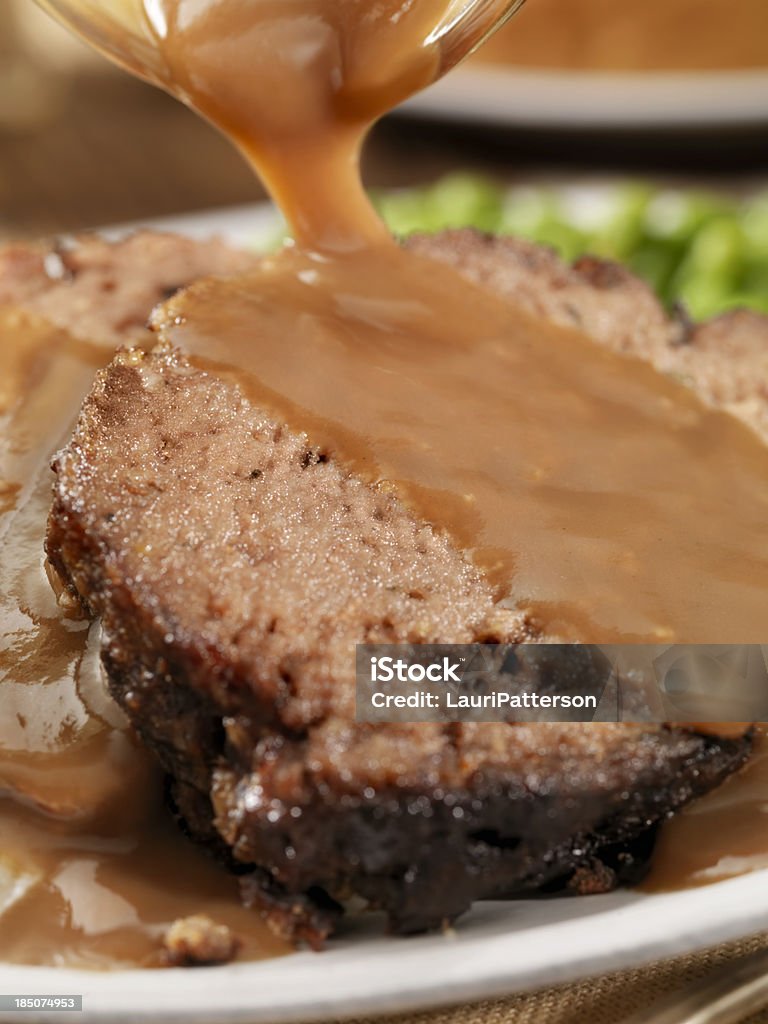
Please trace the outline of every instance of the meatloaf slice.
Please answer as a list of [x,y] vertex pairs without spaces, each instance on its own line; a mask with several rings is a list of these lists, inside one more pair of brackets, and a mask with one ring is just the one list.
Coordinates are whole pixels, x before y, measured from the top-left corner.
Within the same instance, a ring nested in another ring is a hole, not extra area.
[[707,403],[736,415],[768,441],[768,316],[742,309],[730,311],[705,323],[693,324],[682,315],[668,316],[649,287],[621,265],[585,256],[569,267],[550,250],[530,242],[457,230],[435,235],[413,235],[408,244],[414,251],[451,265],[474,282],[488,287],[527,311],[566,327],[575,327],[615,351],[646,359],[662,372],[677,377],[696,391]]
[[[456,917],[475,899],[568,888],[586,892],[609,888],[629,875],[649,850],[654,825],[694,797],[714,787],[745,760],[749,739],[723,739],[666,727],[601,724],[368,725],[354,722],[353,646],[359,642],[451,642],[535,639],[525,618],[494,605],[492,589],[462,551],[400,504],[399,499],[360,480],[244,398],[236,386],[191,366],[182,354],[161,348],[152,353],[124,352],[99,377],[84,406],[73,439],[54,464],[57,475],[47,548],[55,568],[103,624],[104,660],[112,692],[169,772],[179,812],[193,835],[220,848],[247,874],[243,890],[284,933],[317,943],[331,927],[340,901],[354,894],[385,910],[394,930],[416,931]],[[593,263],[569,270],[541,249],[460,232],[412,244],[457,264],[462,272],[553,319],[578,318],[597,341],[656,356],[682,343],[681,328],[665,316],[644,286],[608,265]]]
[[256,263],[254,254],[232,250],[219,240],[199,242],[167,233],[139,231],[113,244],[94,234],[81,236],[69,242],[55,241],[48,243],[10,243],[0,247],[0,304],[33,313],[76,337],[91,341],[97,339],[103,344],[144,344],[152,340],[146,326],[153,307],[178,289],[205,275],[225,275],[243,271]]

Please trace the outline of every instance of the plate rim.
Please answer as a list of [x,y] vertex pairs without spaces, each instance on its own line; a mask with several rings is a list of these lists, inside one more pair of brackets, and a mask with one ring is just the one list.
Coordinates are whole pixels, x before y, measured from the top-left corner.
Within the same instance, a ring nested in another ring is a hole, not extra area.
[[[701,888],[651,895],[625,890],[603,896],[581,897],[569,904],[595,912],[494,934],[473,933],[471,916],[458,926],[455,938],[434,935],[412,938],[377,938],[364,945],[353,935],[323,953],[301,952],[270,960],[199,969],[135,970],[105,972],[0,964],[0,990],[34,992],[84,993],[84,1010],[78,1019],[88,1024],[124,1024],[143,1019],[166,1024],[295,1024],[299,1022],[339,1020],[365,1014],[403,1013],[518,994],[643,965],[756,934],[768,927],[768,868]],[[492,911],[541,913],[540,907],[564,905],[561,901],[495,901],[484,906]],[[552,963],[553,939],[562,944],[573,939],[576,955],[566,962]],[[60,1021],[58,1013],[24,1013],[30,1024]],[[714,906],[724,912],[713,922],[710,915]],[[398,988],[393,991],[390,979],[397,970]]]
[[[443,120],[471,120],[482,124],[530,127],[628,130],[678,128],[750,127],[768,123],[768,70],[685,72],[617,72],[565,71],[470,64],[462,66],[397,109],[399,114],[415,117],[431,116]],[[513,100],[500,100],[500,96],[513,96]]]

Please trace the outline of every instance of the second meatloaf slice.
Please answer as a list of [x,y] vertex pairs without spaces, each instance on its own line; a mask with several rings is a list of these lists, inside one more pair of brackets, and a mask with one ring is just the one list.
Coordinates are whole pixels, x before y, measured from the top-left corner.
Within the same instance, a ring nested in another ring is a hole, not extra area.
[[[406,931],[432,927],[463,912],[474,899],[565,887],[586,891],[608,888],[629,873],[654,824],[684,803],[716,785],[746,757],[749,741],[717,739],[678,729],[625,725],[365,725],[354,721],[354,644],[362,642],[459,642],[525,639],[531,632],[523,617],[495,607],[491,588],[463,552],[400,504],[397,498],[354,476],[245,399],[235,385],[192,367],[180,353],[159,349],[154,354],[122,353],[99,378],[83,409],[73,440],[60,456],[47,550],[54,565],[103,625],[105,664],[112,692],[172,777],[175,802],[189,830],[248,871],[245,890],[284,932],[316,942],[330,927],[339,902],[353,893],[388,912],[392,928]],[[649,302],[670,338],[676,328]]]

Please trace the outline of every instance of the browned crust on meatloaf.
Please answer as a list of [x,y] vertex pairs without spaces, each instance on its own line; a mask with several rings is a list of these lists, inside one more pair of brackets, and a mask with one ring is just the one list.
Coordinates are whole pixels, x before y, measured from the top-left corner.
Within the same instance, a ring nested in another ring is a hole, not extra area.
[[[388,495],[360,481],[246,401],[234,387],[190,367],[179,353],[160,351],[152,355],[124,354],[101,375],[83,410],[73,441],[60,456],[47,550],[56,567],[104,624],[104,660],[112,691],[175,780],[175,798],[187,825],[199,838],[225,845],[241,866],[257,866],[248,886],[251,899],[266,903],[283,928],[312,941],[330,929],[322,914],[351,892],[386,910],[394,929],[417,930],[457,916],[475,899],[572,885],[585,891],[615,883],[647,846],[647,829],[688,800],[717,784],[747,756],[748,740],[723,740],[674,729],[622,725],[463,725],[368,726],[353,722],[352,647],[365,639],[456,641],[529,636],[533,625],[494,605],[489,586],[463,553]],[[460,270],[530,309],[538,288],[539,313],[560,321],[575,316],[598,341],[646,356],[681,345],[680,327],[666,318],[645,287],[609,265],[593,263],[571,270],[536,248],[462,232],[412,244],[457,264]]]

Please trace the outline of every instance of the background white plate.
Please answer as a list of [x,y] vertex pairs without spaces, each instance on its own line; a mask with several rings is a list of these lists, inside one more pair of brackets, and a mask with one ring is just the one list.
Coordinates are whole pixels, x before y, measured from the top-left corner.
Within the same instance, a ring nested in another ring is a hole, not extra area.
[[519,127],[574,128],[620,128],[653,129],[677,127],[714,128],[728,126],[755,126],[768,124],[768,71],[721,72],[615,73],[540,71],[466,65],[401,106],[401,113]]
[[[560,983],[698,949],[768,928],[768,869],[698,889],[654,895],[625,891],[594,897],[480,904],[458,922],[455,933],[407,938],[381,937],[381,920],[370,917],[349,921],[343,936],[321,954],[303,952],[265,962],[186,970],[155,970],[102,973],[0,964],[0,993],[35,994],[84,994],[84,1011],[76,1020],[101,1024],[172,1024],[276,1024],[344,1018],[364,1014],[395,1012],[491,997]],[[218,234],[238,245],[256,245],[274,238],[279,221],[272,208],[262,205],[161,220],[151,226],[199,237]],[[61,1013],[24,1012],[19,1021],[62,1023]],[[110,237],[127,231],[122,226],[105,232]],[[0,1012],[0,1021],[12,1015]]]

